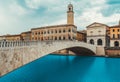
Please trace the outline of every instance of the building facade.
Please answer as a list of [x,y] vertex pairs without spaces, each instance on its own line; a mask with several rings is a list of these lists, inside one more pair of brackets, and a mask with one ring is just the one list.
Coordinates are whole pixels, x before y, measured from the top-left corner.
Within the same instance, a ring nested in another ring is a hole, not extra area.
[[73,5],[71,4],[69,4],[67,10],[67,24],[61,25],[47,26],[36,28],[32,28],[31,31],[31,40],[35,40],[33,41],[37,40],[41,41],[54,40],[76,40],[77,32],[77,28],[74,24],[74,16]]
[[26,31],[28,32],[22,32],[21,35],[21,40],[26,41],[30,41],[31,39],[31,31]]
[[82,30],[84,31],[77,31],[77,40],[80,41],[86,42],[86,30]]
[[67,24],[60,25],[48,26],[41,27],[37,28],[32,28],[31,31],[25,32],[20,33],[22,34],[16,35],[10,35],[0,36],[0,40],[1,40],[5,39],[3,40],[13,41],[18,40],[16,41],[20,40],[25,41],[33,40],[33,41],[37,40],[41,41],[52,40],[76,40],[77,32],[77,28],[74,24],[74,16],[73,5],[71,4],[69,4],[67,8]]
[[108,26],[104,24],[98,23],[94,22],[96,23],[90,24],[92,25],[87,26],[87,43],[88,43],[98,46],[103,46],[104,47],[109,46],[109,37],[108,32],[109,34],[108,30],[109,32],[109,27]]
[[110,27],[110,47],[120,47],[120,22],[119,25],[113,26]]
[[21,39],[21,35],[19,34],[17,35],[6,35],[0,36],[2,42],[3,41],[20,41]]
[[41,41],[54,40],[72,40],[76,39],[76,35],[77,27],[73,25],[71,25],[65,24],[67,25],[63,25],[49,26],[45,27],[35,28],[31,29],[31,40],[35,40],[33,41],[37,40]]

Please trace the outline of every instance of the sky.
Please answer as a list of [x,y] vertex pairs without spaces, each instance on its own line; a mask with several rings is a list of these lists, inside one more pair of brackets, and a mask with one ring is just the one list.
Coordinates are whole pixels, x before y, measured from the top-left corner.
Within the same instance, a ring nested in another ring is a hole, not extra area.
[[82,30],[87,28],[85,27],[95,22],[97,22],[109,25],[109,26],[114,25],[118,25],[120,18],[120,0],[0,0],[0,35],[11,34],[20,34],[21,32],[30,31],[32,27],[33,28],[45,26],[54,25],[66,24],[67,22],[67,7],[69,3],[72,3],[74,7],[75,25],[76,25],[78,30]]

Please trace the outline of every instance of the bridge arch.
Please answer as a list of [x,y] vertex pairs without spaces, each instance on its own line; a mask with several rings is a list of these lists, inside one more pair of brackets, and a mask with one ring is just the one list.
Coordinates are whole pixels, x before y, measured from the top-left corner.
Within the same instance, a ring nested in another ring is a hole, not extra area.
[[[4,60],[8,61],[3,64],[1,61],[0,63],[1,67],[4,67],[4,69],[0,70],[1,75],[3,75],[21,66],[31,62],[39,58],[51,53],[59,50],[66,49],[70,50],[76,53],[77,54],[82,53],[80,54],[85,55],[86,52],[89,56],[89,53],[93,55],[93,53],[96,54],[96,46],[94,45],[88,44],[83,42],[79,42],[74,40],[75,41],[70,40],[72,41],[63,40],[65,41],[59,41],[55,40],[57,41],[29,41],[21,42],[23,41],[17,42],[13,41],[11,42],[7,42],[7,45],[6,42],[1,42],[0,53],[0,57],[1,59],[0,60]],[[1,57],[3,53],[7,57]],[[5,45],[6,43],[6,47]],[[11,63],[12,62],[14,63]],[[11,67],[13,68],[10,68]]]
[[91,50],[84,47],[76,46],[74,47],[67,48],[68,52],[69,50],[72,51],[74,53],[76,54],[74,55],[85,55],[83,56],[91,55],[95,55],[95,53]]

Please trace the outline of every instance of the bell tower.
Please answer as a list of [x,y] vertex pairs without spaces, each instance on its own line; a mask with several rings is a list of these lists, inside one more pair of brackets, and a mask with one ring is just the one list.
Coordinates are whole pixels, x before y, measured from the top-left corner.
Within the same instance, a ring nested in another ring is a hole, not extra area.
[[67,24],[71,24],[74,25],[74,16],[73,5],[71,4],[68,5],[67,16]]

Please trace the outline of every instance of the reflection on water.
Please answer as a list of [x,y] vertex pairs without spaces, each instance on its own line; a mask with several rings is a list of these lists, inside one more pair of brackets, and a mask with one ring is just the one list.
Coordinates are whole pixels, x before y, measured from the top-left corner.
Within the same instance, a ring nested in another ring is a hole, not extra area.
[[112,58],[96,57],[88,56],[90,57],[84,56],[68,56],[52,55],[48,55],[24,66],[4,76],[0,78],[0,82],[120,82],[119,76],[120,74],[120,59],[118,58]]

